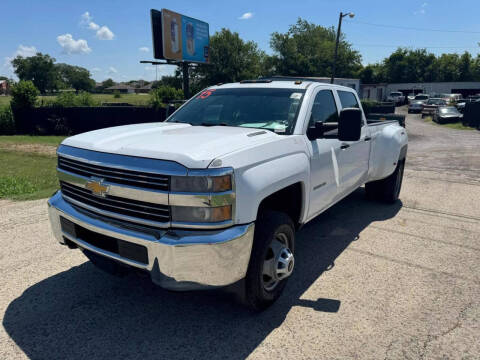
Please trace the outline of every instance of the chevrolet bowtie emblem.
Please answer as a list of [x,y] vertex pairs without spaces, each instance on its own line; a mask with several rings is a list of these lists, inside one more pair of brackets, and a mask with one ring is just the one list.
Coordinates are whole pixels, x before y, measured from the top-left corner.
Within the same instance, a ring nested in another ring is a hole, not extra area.
[[91,179],[86,183],[85,187],[91,191],[94,195],[98,196],[105,197],[109,190],[109,186],[107,185],[103,185],[103,179]]

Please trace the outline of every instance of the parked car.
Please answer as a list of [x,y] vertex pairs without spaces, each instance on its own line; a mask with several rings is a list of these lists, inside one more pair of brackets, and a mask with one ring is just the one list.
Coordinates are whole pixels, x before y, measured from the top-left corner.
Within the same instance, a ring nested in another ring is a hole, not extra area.
[[462,114],[458,111],[456,107],[452,106],[438,106],[433,117],[433,121],[438,123],[440,124],[449,123],[460,122],[463,118],[463,114]]
[[452,104],[456,104],[462,97],[462,95],[458,93],[451,93],[453,94],[448,94],[448,98],[447,98],[449,103]]
[[387,101],[392,102],[394,102],[395,105],[400,105],[405,103],[405,96],[400,92],[391,92],[387,97]]
[[413,93],[411,93],[407,95],[407,101],[410,103],[413,99],[414,101],[415,95],[414,93]]
[[429,98],[423,106],[422,112],[422,118],[426,116],[433,116],[435,113],[437,107],[440,106],[446,106],[448,102],[444,99],[440,98]]
[[414,100],[409,104],[408,109],[408,113],[421,113],[423,109],[423,107],[426,101],[424,100]]
[[420,100],[427,101],[429,99],[429,95],[427,94],[417,94],[414,99],[415,100]]
[[295,231],[364,184],[367,197],[391,203],[399,198],[407,150],[407,132],[395,121],[367,120],[356,92],[351,88],[318,82],[253,80],[210,87],[190,99],[162,123],[147,123],[102,129],[66,138],[58,148],[58,175],[61,189],[48,200],[50,221],[56,241],[71,248],[78,248],[99,268],[118,274],[134,269],[149,273],[153,283],[172,290],[190,290],[240,284],[245,302],[254,309],[261,310],[270,305],[281,295],[296,263],[303,262],[301,257],[295,259]]

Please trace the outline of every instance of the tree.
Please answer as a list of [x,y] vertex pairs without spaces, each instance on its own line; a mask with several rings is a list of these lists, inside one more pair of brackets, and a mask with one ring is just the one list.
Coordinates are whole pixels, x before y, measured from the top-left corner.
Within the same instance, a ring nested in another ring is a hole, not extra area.
[[37,89],[32,81],[27,81],[21,80],[16,84],[12,86],[11,92],[12,98],[10,104],[13,110],[31,108],[35,106],[36,101],[39,94],[39,90]]
[[458,54],[442,54],[437,60],[436,66],[438,70],[438,75],[436,81],[458,81],[460,77],[459,58]]
[[[290,26],[289,30],[285,33],[274,32],[271,36],[270,45],[274,52],[273,63],[276,73],[281,75],[302,76],[330,76],[332,71],[333,58],[336,38],[336,32],[333,27],[327,28],[311,23],[299,18],[296,24]],[[358,51],[352,49],[352,45],[346,41],[342,33],[339,42],[336,75],[340,77],[353,77],[361,68],[361,56]]]
[[473,61],[472,57],[469,52],[464,52],[461,56],[459,60],[459,81],[472,81],[473,79],[472,66]]
[[19,79],[25,81],[32,81],[35,86],[41,93],[45,93],[47,90],[52,91],[57,89],[57,75],[54,64],[55,59],[46,54],[38,53],[34,56],[25,58],[21,56],[18,56],[11,61],[15,72]]
[[76,90],[77,92],[81,90],[84,91],[92,91],[95,86],[95,82],[91,77],[90,73],[87,69],[77,66],[73,66],[68,64],[60,63],[59,64],[55,64],[55,68],[58,74],[58,77],[61,82]]
[[262,73],[262,61],[266,55],[258,47],[256,43],[252,41],[243,41],[237,33],[224,28],[210,37],[210,47],[209,51],[210,61],[210,65],[199,65],[196,69],[192,69],[191,80],[193,84],[192,88],[199,87],[203,87],[219,83],[236,82],[241,80],[258,78]]

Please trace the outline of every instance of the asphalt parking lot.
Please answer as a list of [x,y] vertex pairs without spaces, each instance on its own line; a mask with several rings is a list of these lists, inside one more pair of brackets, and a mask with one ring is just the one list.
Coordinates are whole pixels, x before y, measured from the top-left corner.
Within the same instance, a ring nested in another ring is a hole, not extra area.
[[217,359],[347,359],[479,359],[480,352],[480,132],[449,129],[423,122],[418,115],[408,115],[407,126],[410,142],[401,200],[392,206],[365,201],[364,190],[360,189],[304,227],[297,235],[296,269],[281,299],[264,313],[254,314],[244,309],[225,291],[178,293],[167,292],[136,276],[120,279],[114,278],[95,269],[78,250],[70,250],[55,243],[50,233],[45,200],[29,202],[0,202],[0,313],[2,325],[0,329],[0,359]]

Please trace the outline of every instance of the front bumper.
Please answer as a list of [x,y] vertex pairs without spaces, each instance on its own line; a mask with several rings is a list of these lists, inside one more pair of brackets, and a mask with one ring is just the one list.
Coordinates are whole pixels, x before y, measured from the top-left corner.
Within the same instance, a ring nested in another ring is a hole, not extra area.
[[[65,244],[67,239],[82,249],[85,249],[120,262],[149,272],[154,283],[171,290],[190,290],[229,285],[245,277],[250,257],[254,231],[254,223],[235,226],[220,230],[189,230],[141,228],[91,214],[73,206],[64,200],[59,190],[48,202],[50,220],[53,233],[58,242]],[[146,248],[148,259],[145,263],[126,258],[117,253],[100,248],[62,228],[61,217],[90,233],[99,234],[99,238],[107,237],[142,246]]]

